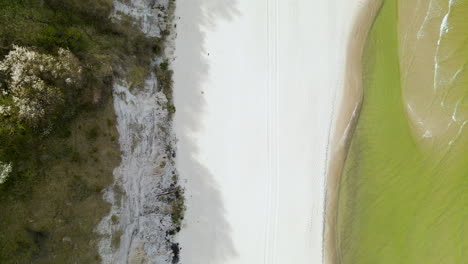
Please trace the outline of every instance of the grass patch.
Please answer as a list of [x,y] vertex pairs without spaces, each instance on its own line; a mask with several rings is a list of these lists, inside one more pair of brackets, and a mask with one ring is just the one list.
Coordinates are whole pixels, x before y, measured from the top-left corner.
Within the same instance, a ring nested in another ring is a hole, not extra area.
[[175,193],[175,197],[174,201],[171,202],[171,218],[173,223],[178,230],[180,230],[181,225],[184,218],[185,208],[185,202],[182,189],[178,186],[177,189]]
[[[69,125],[70,136],[63,138],[53,136],[45,139],[34,148],[36,155],[33,160],[26,160],[15,164],[16,170],[15,179],[0,186],[0,224],[2,228],[0,234],[0,263],[68,263],[72,262],[83,263],[100,263],[97,251],[97,236],[93,231],[99,222],[109,211],[109,205],[102,200],[102,190],[113,182],[113,169],[120,163],[120,151],[116,142],[112,143],[108,138],[118,136],[115,126],[107,126],[108,120],[115,120],[112,102],[108,101],[106,105],[97,110],[84,112]],[[40,247],[28,230],[49,234],[43,240]],[[100,132],[92,141],[88,139],[88,131],[96,127]],[[102,158],[96,161],[90,156],[90,152]]]
[[171,68],[170,70],[170,65],[168,60],[166,60],[157,65],[155,71],[156,77],[158,81],[158,86],[159,90],[163,92],[168,100],[166,104],[166,109],[167,109],[169,113],[169,117],[172,118],[174,113],[175,113],[176,109],[173,102],[173,72]]

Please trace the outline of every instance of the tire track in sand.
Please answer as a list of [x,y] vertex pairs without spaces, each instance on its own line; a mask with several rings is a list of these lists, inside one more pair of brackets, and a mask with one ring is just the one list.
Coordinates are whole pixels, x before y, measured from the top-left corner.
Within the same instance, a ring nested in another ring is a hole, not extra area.
[[278,134],[279,130],[279,58],[278,54],[279,32],[279,9],[277,0],[266,0],[267,10],[267,18],[266,25],[267,29],[268,77],[266,91],[266,116],[267,128],[266,132],[267,148],[267,172],[268,182],[266,220],[264,235],[265,235],[264,248],[264,264],[276,264],[277,260],[277,230],[279,214],[279,200],[280,196],[279,187],[280,182],[279,167],[279,138]]

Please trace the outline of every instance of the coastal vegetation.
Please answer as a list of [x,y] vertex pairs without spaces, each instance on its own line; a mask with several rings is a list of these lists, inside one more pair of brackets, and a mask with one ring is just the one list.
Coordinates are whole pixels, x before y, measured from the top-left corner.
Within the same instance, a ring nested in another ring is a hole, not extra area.
[[[120,152],[112,99],[112,86],[115,79],[123,79],[134,89],[141,87],[148,75],[152,72],[162,79],[161,88],[171,99],[172,73],[167,61],[152,67],[152,57],[162,55],[168,32],[160,37],[146,37],[130,17],[123,15],[118,20],[112,18],[113,0],[0,0],[0,213],[0,263],[100,263],[97,251],[97,235],[93,232],[101,218],[109,212],[109,206],[102,198],[102,191],[113,182],[113,170],[120,163]],[[181,218],[183,197],[176,201],[174,217]],[[175,111],[172,100],[168,100],[167,107],[171,113]]]
[[[112,80],[116,77],[126,77],[136,86],[141,85],[149,72],[150,56],[156,50],[161,50],[162,40],[157,38],[147,38],[134,26],[130,18],[117,24],[109,18],[112,8],[112,1],[107,0],[89,1],[59,0],[1,0],[0,21],[0,41],[1,47],[0,56],[3,60],[0,66],[0,78],[2,86],[2,120],[0,127],[2,144],[0,148],[0,161],[10,164],[28,158],[27,150],[36,145],[33,141],[43,135],[55,132],[67,134],[66,124],[76,116],[82,109],[96,107],[107,99],[111,93]],[[13,167],[13,174],[18,173]],[[138,73],[133,69],[139,69]]]
[[[438,54],[426,53],[425,63],[432,63],[432,70],[459,72],[453,79],[433,78],[429,86],[418,86],[419,100],[425,100],[436,86],[438,95],[455,93],[461,101],[445,101],[447,110],[454,119],[446,134],[415,133],[414,128],[420,125],[424,127],[426,119],[417,124],[412,123],[411,114],[407,99],[403,94],[402,84],[407,82],[407,78],[417,78],[416,75],[403,74],[399,59],[400,50],[399,39],[409,36],[399,35],[398,22],[398,0],[386,0],[373,25],[365,48],[363,82],[364,95],[360,115],[347,157],[340,185],[337,226],[338,259],[341,264],[446,263],[465,263],[468,246],[465,235],[468,231],[465,222],[468,209],[468,197],[466,191],[468,187],[468,156],[466,150],[468,146],[468,133],[464,130],[467,92],[465,79],[467,75],[463,65],[466,65],[467,37],[464,15],[468,9],[468,1],[439,1],[440,6],[450,7],[451,12],[443,19],[450,27],[446,30],[439,24],[435,30],[442,41],[434,41]],[[434,115],[446,96],[440,96],[431,101],[426,109],[428,116]],[[429,148],[424,140],[433,142]],[[451,133],[452,127],[456,127],[457,133]],[[451,109],[449,103],[458,106]]]

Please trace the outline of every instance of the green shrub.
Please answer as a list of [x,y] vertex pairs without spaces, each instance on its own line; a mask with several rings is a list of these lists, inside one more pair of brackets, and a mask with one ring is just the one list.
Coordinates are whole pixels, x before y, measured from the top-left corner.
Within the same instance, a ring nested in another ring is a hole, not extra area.
[[86,136],[88,140],[96,140],[99,135],[99,128],[96,126],[92,127],[87,133]]
[[41,46],[48,50],[52,50],[57,47],[62,47],[69,48],[73,53],[77,54],[81,54],[85,52],[89,44],[88,43],[83,36],[84,34],[80,29],[71,27],[69,28],[58,28],[53,25],[49,25],[41,32],[36,41],[38,46]]
[[45,4],[49,7],[55,10],[62,11],[69,13],[77,13],[83,17],[95,22],[96,23],[103,22],[107,22],[108,18],[113,7],[113,0],[44,0]]

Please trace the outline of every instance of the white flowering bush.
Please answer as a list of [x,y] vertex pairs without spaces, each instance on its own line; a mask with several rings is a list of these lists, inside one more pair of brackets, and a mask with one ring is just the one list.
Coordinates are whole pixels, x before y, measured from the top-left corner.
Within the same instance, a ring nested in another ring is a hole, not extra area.
[[80,79],[82,69],[78,60],[69,50],[60,48],[56,56],[40,53],[32,49],[24,47],[14,46],[12,51],[0,62],[0,71],[5,77],[5,83],[7,84],[0,87],[3,97],[11,97],[11,105],[0,105],[0,115],[16,113],[19,120],[24,121],[29,124],[34,125],[46,117],[46,115],[52,112],[60,105],[64,104],[64,95],[63,90],[76,84]]
[[11,163],[5,163],[1,161],[0,162],[0,184],[2,184],[6,181],[10,174],[12,170],[12,166]]

